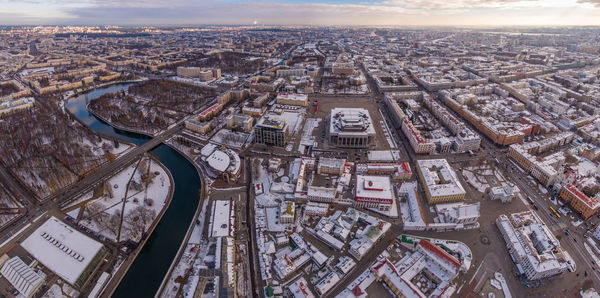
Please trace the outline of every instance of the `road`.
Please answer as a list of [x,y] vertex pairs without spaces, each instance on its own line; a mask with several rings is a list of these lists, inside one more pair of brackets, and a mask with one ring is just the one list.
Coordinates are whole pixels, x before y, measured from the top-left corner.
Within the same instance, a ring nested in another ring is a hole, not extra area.
[[[481,134],[483,154],[491,160],[497,159],[499,167],[506,177],[511,177],[511,181],[517,185],[524,195],[529,196],[535,203],[538,208],[536,211],[542,219],[551,229],[555,235],[562,235],[560,241],[562,246],[571,256],[575,262],[577,268],[576,272],[582,279],[586,271],[588,274],[588,278],[591,278],[595,284],[600,284],[600,275],[596,268],[599,264],[593,265],[583,244],[586,240],[584,237],[582,229],[569,229],[571,226],[568,216],[564,216],[560,219],[556,218],[549,210],[551,203],[549,199],[550,194],[546,194],[540,191],[537,183],[528,178],[529,174],[521,172],[509,159],[506,153],[506,147],[498,146],[485,136]],[[473,157],[466,154],[441,154],[432,156],[428,155],[416,155],[412,149],[407,145],[408,141],[403,134],[392,129],[392,134],[398,145],[403,144],[399,148],[404,150],[412,167],[417,159],[445,158],[453,164],[459,164],[467,162],[477,157]],[[392,128],[390,117],[383,102],[384,94],[377,91],[373,80],[367,75],[367,82],[368,82],[374,97],[378,100],[388,125]],[[365,261],[364,266],[360,266],[363,262],[362,260],[357,267],[364,268],[371,264]],[[468,122],[464,120],[465,125],[469,126],[474,131],[478,130]],[[428,92],[432,98],[437,98],[436,92]],[[446,108],[449,112],[455,115],[459,119],[463,118],[456,115],[452,109]],[[570,232],[568,236],[563,233],[568,228]],[[344,287],[338,286],[335,290],[340,290]],[[445,106],[444,102],[440,102],[441,106]],[[380,247],[377,251],[384,251]]]

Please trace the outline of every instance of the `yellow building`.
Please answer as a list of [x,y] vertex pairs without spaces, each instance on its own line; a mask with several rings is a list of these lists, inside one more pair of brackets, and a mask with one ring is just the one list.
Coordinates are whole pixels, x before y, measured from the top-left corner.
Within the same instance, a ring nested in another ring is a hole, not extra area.
[[464,201],[466,192],[460,183],[456,174],[445,159],[433,159],[429,160],[417,160],[417,171],[425,192],[427,200],[430,205],[434,204],[455,202]]

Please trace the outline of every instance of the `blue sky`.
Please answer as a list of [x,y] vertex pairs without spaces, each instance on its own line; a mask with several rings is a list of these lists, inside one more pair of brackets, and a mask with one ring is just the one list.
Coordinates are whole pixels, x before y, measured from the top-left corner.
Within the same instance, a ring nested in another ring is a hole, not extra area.
[[356,1],[348,0],[0,0],[0,24],[116,24],[120,25],[153,24],[161,25],[174,24],[251,24],[255,22],[261,24],[351,25],[414,25],[418,26],[441,25],[495,26],[502,25],[600,25],[600,0],[360,0]]

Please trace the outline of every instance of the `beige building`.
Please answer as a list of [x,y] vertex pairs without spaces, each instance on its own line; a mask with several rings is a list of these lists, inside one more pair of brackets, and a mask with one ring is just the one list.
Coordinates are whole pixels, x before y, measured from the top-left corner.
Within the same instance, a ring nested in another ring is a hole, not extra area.
[[464,201],[466,192],[460,183],[456,174],[445,159],[433,159],[429,160],[417,160],[417,171],[425,192],[427,200],[430,205],[434,204],[455,202]]
[[227,128],[231,129],[234,128],[240,128],[245,132],[249,132],[253,129],[254,119],[250,116],[242,114],[231,114],[227,116],[226,120],[227,124]]

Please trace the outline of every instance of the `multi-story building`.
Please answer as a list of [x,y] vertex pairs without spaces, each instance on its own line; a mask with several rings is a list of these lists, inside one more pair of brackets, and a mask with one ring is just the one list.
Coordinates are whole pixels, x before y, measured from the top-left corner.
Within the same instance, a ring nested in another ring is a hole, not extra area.
[[551,185],[556,182],[557,176],[557,171],[553,167],[548,164],[542,163],[534,163],[531,168],[531,175],[535,178],[543,185],[547,187]]
[[329,204],[325,203],[311,202],[309,202],[305,205],[304,210],[304,215],[311,216],[325,216],[327,213],[329,208]]
[[198,67],[183,67],[179,66],[181,67],[177,67],[177,75],[181,77],[198,77],[198,76],[202,70],[202,68]]
[[253,126],[254,119],[251,116],[242,114],[231,114],[226,117],[227,124],[227,128],[231,129],[239,127],[240,128],[245,132],[249,132],[252,130]]
[[511,158],[518,164],[526,171],[528,172],[531,170],[533,162],[532,163],[533,158],[521,145],[517,144],[514,144],[509,146],[509,150],[508,154],[510,158]]
[[592,216],[597,212],[600,207],[600,195],[598,195],[594,198],[589,197],[579,190],[574,184],[568,184],[562,188],[559,194],[559,198],[564,201],[570,204],[570,205],[574,210],[582,215],[586,219]]
[[312,292],[308,286],[309,284],[304,277],[300,277],[288,285],[285,290],[286,292],[286,297],[301,298],[314,298],[315,296]]
[[366,109],[358,108],[334,108],[331,112],[329,127],[329,140],[332,145],[340,147],[351,148],[365,148],[373,146],[375,143],[376,134],[371,117]]
[[320,157],[317,169],[317,173],[320,174],[335,175],[340,176],[343,172],[346,161],[345,159],[328,158]]
[[[451,297],[456,290],[451,281],[457,276],[461,263],[454,257],[441,248],[428,241],[423,239],[416,243],[416,251],[408,254],[396,266],[386,258],[379,259],[377,263],[370,269],[376,280],[383,282],[395,296],[402,297],[417,297],[421,298],[430,297]],[[419,275],[424,275],[430,278],[428,288],[422,287],[421,283],[417,282]]]
[[202,134],[206,134],[210,131],[211,127],[211,123],[209,122],[202,122],[191,119],[185,121],[185,125],[186,129]]
[[308,106],[308,95],[306,94],[288,93],[279,93],[276,98],[276,102],[279,104],[288,105],[301,106],[305,107]]
[[389,176],[393,179],[407,180],[412,177],[412,171],[408,162],[400,162],[396,163],[362,163],[356,165],[356,174],[377,175],[384,175]]
[[24,98],[20,98],[7,100],[3,102],[0,102],[0,116],[5,115],[3,114],[8,114],[23,110],[30,109],[34,106],[35,101],[33,97],[28,97]]
[[395,199],[394,191],[391,184],[389,177],[383,176],[372,176],[356,175],[354,204],[359,207],[370,208],[377,208],[380,210],[389,210],[391,207]]
[[510,217],[503,215],[499,216],[496,223],[506,243],[509,253],[516,264],[517,271],[518,275],[523,275],[529,280],[538,280],[560,274],[570,268],[574,267],[573,261],[567,252],[561,248],[560,243],[546,225],[533,210],[511,214]]
[[429,160],[417,160],[417,170],[420,180],[423,185],[428,203],[433,204],[454,202],[463,201],[465,197],[466,193],[463,187],[458,179],[456,174],[445,159],[433,159]]
[[407,117],[402,120],[402,131],[409,141],[410,144],[416,154],[430,154],[434,152],[436,147],[435,142],[428,140],[421,136],[420,132],[414,127],[412,123]]
[[266,115],[258,121],[254,128],[254,143],[262,144],[279,147],[285,147],[287,141],[288,135],[288,126],[285,120],[275,116],[276,115]]

